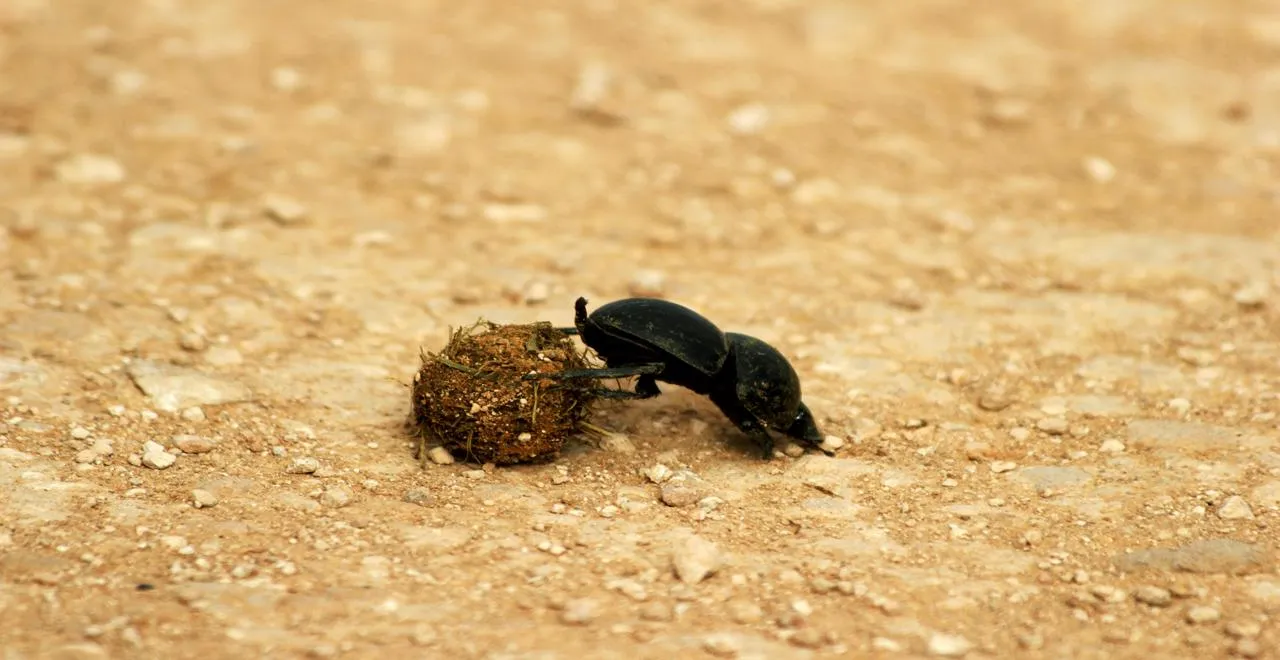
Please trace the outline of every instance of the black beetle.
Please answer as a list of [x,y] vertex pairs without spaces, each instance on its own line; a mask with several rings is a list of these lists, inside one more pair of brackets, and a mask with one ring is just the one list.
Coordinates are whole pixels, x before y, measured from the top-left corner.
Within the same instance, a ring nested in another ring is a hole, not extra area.
[[579,297],[575,304],[575,328],[559,328],[567,334],[577,334],[605,363],[605,368],[569,370],[555,374],[530,374],[530,378],[613,378],[638,377],[634,391],[601,389],[601,394],[612,398],[643,399],[660,395],[657,380],[678,385],[710,398],[726,417],[755,442],[765,459],[773,458],[774,442],[769,431],[779,431],[806,446],[834,454],[822,446],[823,438],[811,413],[802,400],[798,375],[785,357],[767,342],[740,333],[724,332],[700,314],[675,302],[654,298],[630,298],[613,301],[587,315],[587,299]]

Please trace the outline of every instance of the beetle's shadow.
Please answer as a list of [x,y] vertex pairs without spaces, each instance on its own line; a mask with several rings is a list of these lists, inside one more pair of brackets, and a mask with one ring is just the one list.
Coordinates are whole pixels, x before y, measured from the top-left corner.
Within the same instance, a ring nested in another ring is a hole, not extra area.
[[[714,449],[718,447],[749,456],[757,454],[759,450],[750,439],[723,415],[721,411],[705,397],[683,387],[661,382],[662,395],[646,399],[600,399],[593,405],[595,422],[609,430],[652,441],[649,448],[656,451]],[[635,378],[600,380],[600,387],[633,391]],[[689,427],[701,421],[706,426],[695,434]],[[660,421],[661,425],[654,427],[652,421]]]

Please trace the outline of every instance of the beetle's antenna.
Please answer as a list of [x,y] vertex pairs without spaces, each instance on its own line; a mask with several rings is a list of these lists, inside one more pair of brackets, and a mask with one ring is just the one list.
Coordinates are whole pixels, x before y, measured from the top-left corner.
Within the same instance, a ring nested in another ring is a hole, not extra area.
[[575,303],[575,325],[579,326],[586,323],[588,316],[586,308],[588,301],[583,297],[579,297]]

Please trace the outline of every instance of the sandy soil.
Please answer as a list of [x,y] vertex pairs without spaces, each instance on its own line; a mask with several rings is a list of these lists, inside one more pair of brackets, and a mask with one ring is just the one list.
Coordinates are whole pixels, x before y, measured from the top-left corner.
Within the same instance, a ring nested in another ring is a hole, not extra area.
[[[1076,658],[1275,657],[1280,587],[1275,561],[1280,489],[1280,10],[1263,0],[729,1],[148,0],[5,0],[0,7],[0,652],[2,658],[780,658],[865,657]],[[568,323],[579,294],[596,304],[635,293],[666,296],[774,343],[792,358],[824,431],[847,442],[836,457],[788,454],[766,463],[708,401],[673,386],[655,400],[602,404],[594,421],[622,434],[601,445],[579,437],[554,465],[491,469],[462,463],[417,465],[403,426],[420,349],[441,348],[450,328],[484,319]]]

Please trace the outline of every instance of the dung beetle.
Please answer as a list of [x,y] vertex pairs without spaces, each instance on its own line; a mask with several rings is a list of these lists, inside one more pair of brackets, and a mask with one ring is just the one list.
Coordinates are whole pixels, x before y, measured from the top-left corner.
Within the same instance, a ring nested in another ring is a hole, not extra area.
[[633,391],[606,389],[598,391],[605,397],[624,399],[648,399],[661,394],[657,381],[674,384],[710,398],[723,414],[755,443],[765,459],[773,458],[774,442],[770,432],[774,430],[831,456],[833,452],[822,447],[823,438],[808,407],[803,403],[798,375],[787,359],[776,349],[762,340],[740,333],[724,332],[700,314],[675,302],[654,298],[626,298],[603,305],[588,316],[586,299],[579,297],[575,304],[575,327],[558,329],[567,334],[575,334],[605,362],[605,368],[567,370],[556,374],[530,374],[539,378],[638,378]]

